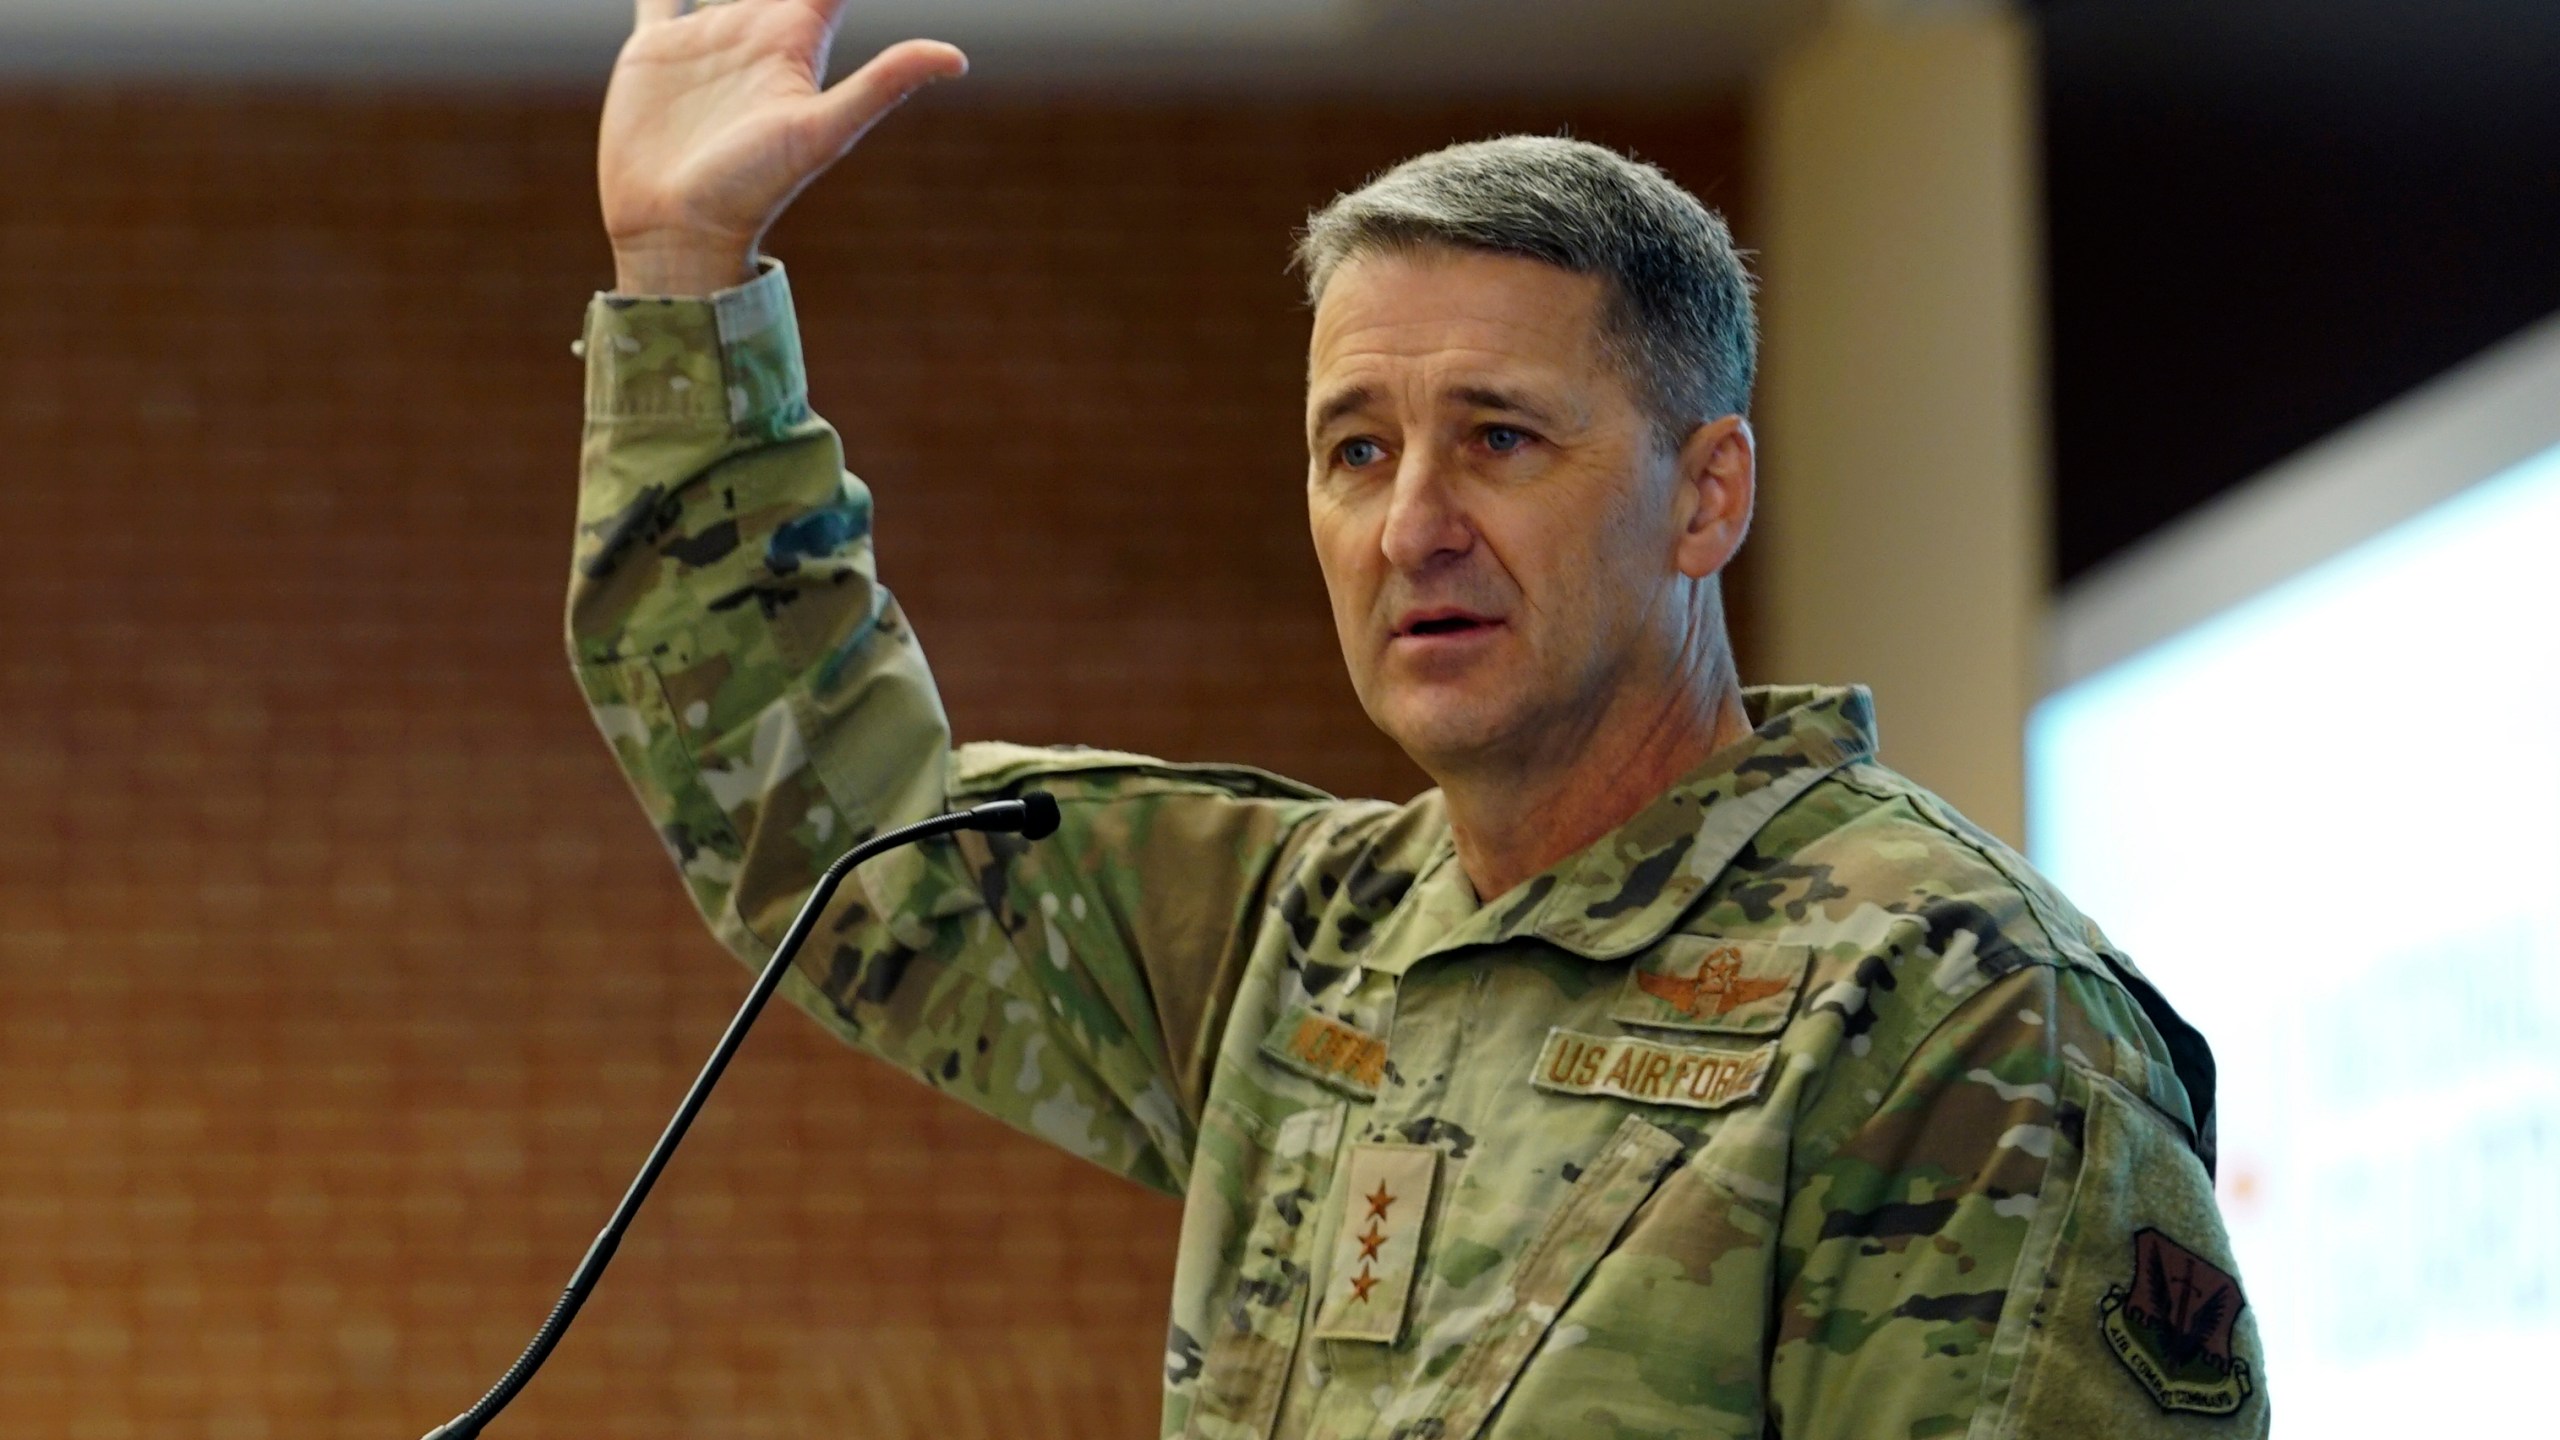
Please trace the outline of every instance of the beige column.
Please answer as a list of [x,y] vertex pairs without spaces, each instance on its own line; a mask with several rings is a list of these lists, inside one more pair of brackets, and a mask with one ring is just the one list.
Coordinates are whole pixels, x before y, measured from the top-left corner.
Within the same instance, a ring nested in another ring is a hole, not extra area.
[[2040,237],[2032,34],[2024,22],[1999,7],[1843,5],[1765,76],[1754,115],[1766,344],[1758,424],[1764,477],[1757,523],[1765,681],[1862,681],[1876,689],[1885,760],[1941,793],[1977,822],[2016,843],[2023,834],[2022,721],[2037,692],[2047,575]]

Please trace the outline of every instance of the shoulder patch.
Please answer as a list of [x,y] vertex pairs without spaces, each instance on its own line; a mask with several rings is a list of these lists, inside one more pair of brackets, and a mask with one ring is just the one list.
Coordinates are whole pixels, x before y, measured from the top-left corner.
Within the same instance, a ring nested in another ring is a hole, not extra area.
[[2145,1227],[2134,1234],[2130,1283],[2110,1286],[2099,1302],[2099,1325],[2106,1344],[2163,1411],[2225,1416],[2236,1413],[2255,1390],[2249,1361],[2232,1355],[2233,1329],[2246,1302],[2237,1279],[2156,1229]]

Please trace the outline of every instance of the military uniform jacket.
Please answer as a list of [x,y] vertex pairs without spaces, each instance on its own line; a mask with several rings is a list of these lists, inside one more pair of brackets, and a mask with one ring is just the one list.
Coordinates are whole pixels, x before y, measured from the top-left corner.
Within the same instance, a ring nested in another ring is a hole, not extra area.
[[1164,1434],[1209,1437],[2052,1437],[2264,1434],[2268,1417],[2256,1338],[2209,1183],[2209,1057],[2124,960],[2015,855],[1879,762],[1863,690],[1751,690],[1752,732],[1583,853],[1482,904],[1461,872],[1436,792],[1405,805],[1341,800],[1261,772],[1103,751],[952,743],[921,651],[875,568],[870,494],[843,470],[836,433],[810,415],[784,276],[776,269],[705,302],[597,297],[585,331],[589,403],[568,641],[591,710],[714,932],[741,960],[760,965],[825,864],[865,835],[1032,786],[1057,796],[1064,823],[1049,840],[969,835],[888,854],[859,869],[823,915],[783,992],[837,1036],[972,1106],[1185,1203],[1165,1374]]

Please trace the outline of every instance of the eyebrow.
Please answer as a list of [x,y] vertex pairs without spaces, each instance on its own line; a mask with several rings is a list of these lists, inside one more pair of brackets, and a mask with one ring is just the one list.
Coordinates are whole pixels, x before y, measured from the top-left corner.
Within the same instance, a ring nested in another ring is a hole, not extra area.
[[1354,387],[1336,394],[1324,402],[1311,420],[1310,435],[1321,434],[1338,420],[1370,404],[1374,399],[1374,392],[1366,387]]
[[1474,408],[1505,411],[1521,415],[1541,424],[1550,425],[1555,423],[1554,418],[1547,410],[1512,393],[1479,386],[1457,386],[1447,392],[1449,398],[1457,399]]
[[[1446,397],[1476,409],[1497,410],[1518,414],[1542,424],[1554,424],[1554,418],[1547,410],[1512,393],[1477,385],[1459,385],[1444,392]],[[1340,419],[1372,403],[1376,396],[1370,388],[1363,386],[1342,391],[1326,400],[1319,408],[1312,420],[1311,433],[1319,435]]]

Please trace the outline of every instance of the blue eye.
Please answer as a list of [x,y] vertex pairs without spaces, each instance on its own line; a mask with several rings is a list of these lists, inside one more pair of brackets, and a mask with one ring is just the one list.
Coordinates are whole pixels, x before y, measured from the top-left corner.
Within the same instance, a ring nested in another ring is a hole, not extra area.
[[1365,466],[1384,456],[1383,449],[1376,441],[1363,437],[1344,442],[1338,453],[1342,463],[1357,468]]
[[1498,454],[1512,454],[1525,447],[1531,438],[1526,432],[1513,427],[1496,425],[1488,427],[1483,433],[1487,446]]

